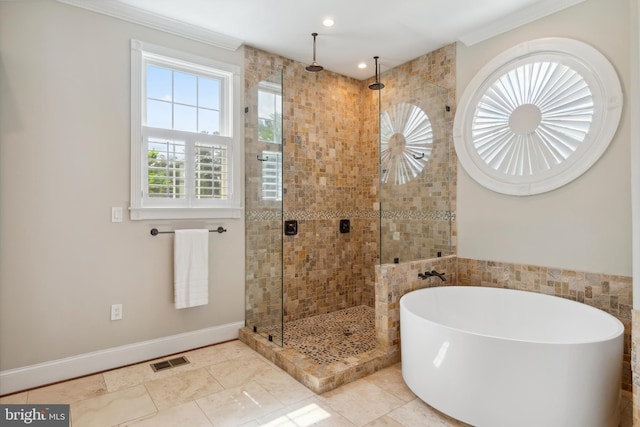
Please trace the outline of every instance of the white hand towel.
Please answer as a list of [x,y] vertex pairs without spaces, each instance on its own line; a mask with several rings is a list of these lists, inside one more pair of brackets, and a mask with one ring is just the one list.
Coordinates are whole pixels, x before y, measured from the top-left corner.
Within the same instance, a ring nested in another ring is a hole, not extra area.
[[174,282],[175,308],[178,309],[203,305],[208,304],[208,247],[209,233],[207,229],[201,230],[176,230],[174,241]]

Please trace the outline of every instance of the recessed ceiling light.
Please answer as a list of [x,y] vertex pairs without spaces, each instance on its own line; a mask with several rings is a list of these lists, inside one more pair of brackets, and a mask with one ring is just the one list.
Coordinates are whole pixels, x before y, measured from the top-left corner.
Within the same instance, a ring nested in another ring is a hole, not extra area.
[[367,68],[367,64],[363,62],[362,62],[358,64],[358,68],[362,69]]
[[325,18],[323,21],[323,25],[326,27],[332,27],[334,24],[334,20],[331,18]]

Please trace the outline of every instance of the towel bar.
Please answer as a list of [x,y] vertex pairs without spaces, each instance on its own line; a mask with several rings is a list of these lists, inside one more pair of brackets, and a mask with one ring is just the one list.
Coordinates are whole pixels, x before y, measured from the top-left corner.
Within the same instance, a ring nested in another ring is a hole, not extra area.
[[[171,234],[175,232],[173,231],[160,231],[159,232],[157,228],[152,228],[150,232],[151,236],[156,236],[159,234]],[[221,226],[220,225],[217,229],[211,230],[207,230],[210,232],[215,232],[220,233],[227,232],[227,230]]]

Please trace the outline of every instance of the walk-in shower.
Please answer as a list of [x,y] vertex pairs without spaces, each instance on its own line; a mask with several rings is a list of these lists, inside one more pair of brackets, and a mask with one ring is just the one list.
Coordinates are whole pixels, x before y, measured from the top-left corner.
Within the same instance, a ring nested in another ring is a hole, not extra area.
[[[330,72],[319,73],[311,85],[305,65],[247,47],[245,130],[246,264],[246,325],[240,339],[253,341],[252,347],[264,350],[270,346],[280,356],[268,356],[316,391],[326,390],[392,363],[396,355],[389,356],[377,343],[375,324],[375,265],[450,254],[450,215],[448,94],[445,89],[422,81],[408,69],[391,69],[369,81],[360,81]],[[259,336],[268,346],[257,345]]]

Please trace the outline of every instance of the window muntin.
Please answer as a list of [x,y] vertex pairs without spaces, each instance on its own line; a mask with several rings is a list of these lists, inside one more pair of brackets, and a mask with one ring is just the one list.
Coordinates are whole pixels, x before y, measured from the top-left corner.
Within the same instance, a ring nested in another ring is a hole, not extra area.
[[184,199],[186,195],[185,168],[185,147],[186,145],[184,140],[173,140],[150,137],[147,141],[147,154],[148,162],[147,167],[148,187],[148,197],[155,198]]
[[204,218],[241,217],[239,140],[241,127],[234,119],[232,105],[239,102],[239,67],[132,40],[132,198],[131,205],[132,219],[161,218]]
[[224,79],[179,71],[162,66],[152,61],[146,61],[146,126],[160,128],[219,135],[221,115],[220,109],[221,103],[221,87],[224,83]]

